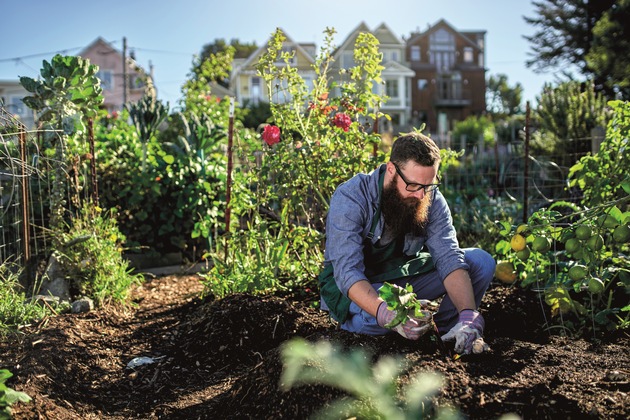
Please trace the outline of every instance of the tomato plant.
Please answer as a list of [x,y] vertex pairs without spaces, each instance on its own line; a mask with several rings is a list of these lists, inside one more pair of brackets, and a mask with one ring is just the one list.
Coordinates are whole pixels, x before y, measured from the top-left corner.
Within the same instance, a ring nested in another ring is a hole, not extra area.
[[[614,112],[607,129],[606,139],[597,154],[584,157],[571,168],[570,177],[572,186],[580,188],[584,195],[580,203],[557,202],[534,213],[523,226],[515,227],[506,222],[500,222],[502,239],[496,244],[495,251],[502,261],[512,264],[520,286],[535,289],[544,295],[545,302],[550,306],[553,319],[558,321],[560,328],[575,333],[623,328],[630,326],[630,306],[627,299],[630,294],[630,260],[628,256],[630,249],[630,175],[626,172],[630,165],[629,140],[630,122],[630,102],[610,102]],[[525,238],[525,248],[519,239],[514,240],[517,234]],[[532,251],[523,254],[526,249]]]

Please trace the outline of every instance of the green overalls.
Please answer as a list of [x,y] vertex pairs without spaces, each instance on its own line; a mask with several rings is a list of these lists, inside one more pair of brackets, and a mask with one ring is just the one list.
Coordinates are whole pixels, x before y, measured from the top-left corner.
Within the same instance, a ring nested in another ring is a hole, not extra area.
[[[426,273],[434,269],[432,258],[428,252],[419,252],[415,255],[408,256],[403,253],[405,235],[400,235],[388,244],[381,246],[372,243],[374,232],[381,215],[380,198],[382,193],[385,171],[379,176],[379,205],[374,216],[370,231],[364,240],[363,252],[366,278],[372,284],[376,283],[391,282],[408,277]],[[334,270],[332,264],[328,264],[318,276],[321,295],[329,309],[331,316],[339,323],[345,322],[347,318],[351,301],[348,297],[342,294],[337,285],[334,278]]]

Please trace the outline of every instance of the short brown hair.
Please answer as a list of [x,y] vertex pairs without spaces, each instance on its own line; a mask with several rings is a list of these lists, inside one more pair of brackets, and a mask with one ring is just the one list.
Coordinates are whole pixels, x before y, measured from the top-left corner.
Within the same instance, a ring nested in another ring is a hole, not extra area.
[[440,152],[439,148],[431,138],[419,132],[412,132],[400,136],[394,141],[391,152],[390,160],[394,163],[402,165],[412,160],[422,166],[432,166],[441,161]]

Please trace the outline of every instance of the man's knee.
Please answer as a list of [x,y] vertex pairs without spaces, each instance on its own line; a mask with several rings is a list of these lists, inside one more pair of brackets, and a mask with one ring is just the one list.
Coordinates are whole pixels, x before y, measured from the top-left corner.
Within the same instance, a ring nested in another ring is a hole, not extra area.
[[478,285],[485,289],[490,285],[494,277],[496,262],[490,254],[484,250],[477,248],[470,248],[465,250],[466,262],[470,266],[469,274],[474,287],[476,283]]

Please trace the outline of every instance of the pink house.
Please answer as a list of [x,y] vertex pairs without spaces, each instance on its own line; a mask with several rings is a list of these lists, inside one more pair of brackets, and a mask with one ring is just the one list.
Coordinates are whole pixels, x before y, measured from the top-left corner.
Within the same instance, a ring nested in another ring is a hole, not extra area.
[[151,76],[147,73],[136,63],[131,54],[126,57],[126,65],[123,66],[124,59],[122,53],[111,46],[110,43],[99,37],[87,47],[81,51],[78,55],[85,59],[89,59],[91,64],[97,65],[99,68],[97,75],[101,81],[101,86],[103,90],[104,101],[103,106],[109,112],[120,111],[126,102],[135,102],[142,98],[147,78]]

